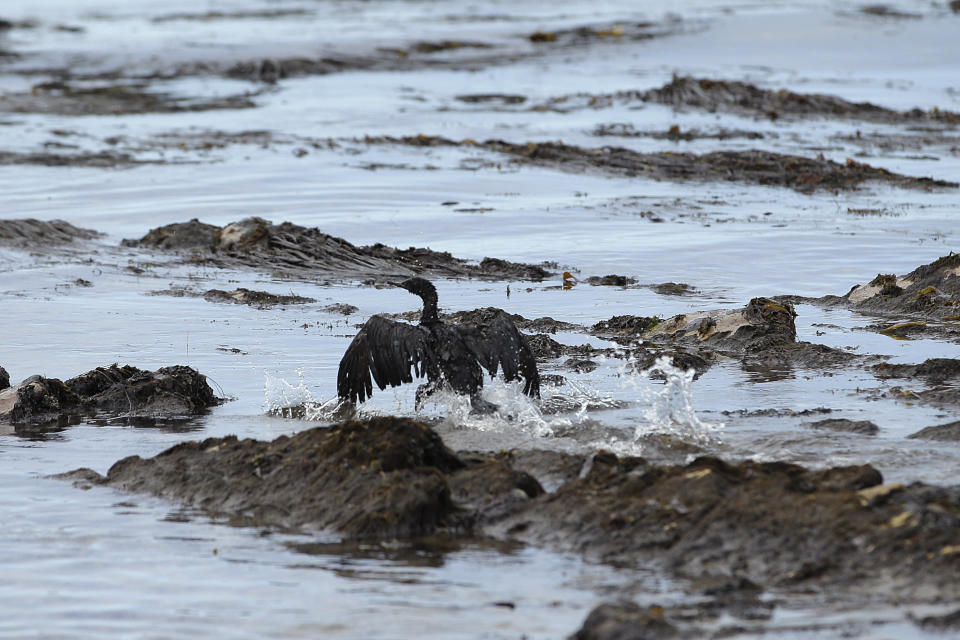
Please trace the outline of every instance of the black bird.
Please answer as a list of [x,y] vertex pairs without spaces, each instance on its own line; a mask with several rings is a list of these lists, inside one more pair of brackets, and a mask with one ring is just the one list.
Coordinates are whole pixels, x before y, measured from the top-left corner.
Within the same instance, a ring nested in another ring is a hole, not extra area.
[[366,322],[348,347],[339,365],[337,386],[339,397],[354,402],[361,402],[372,395],[371,377],[380,389],[413,381],[413,376],[426,377],[428,382],[417,389],[416,404],[419,408],[428,395],[445,388],[470,396],[473,412],[488,413],[494,411],[497,406],[482,399],[483,373],[481,366],[494,376],[500,368],[506,381],[524,379],[524,393],[530,396],[539,396],[540,379],[534,355],[510,318],[502,312],[490,321],[483,323],[446,324],[438,318],[437,295],[435,287],[426,279],[415,277],[396,284],[423,299],[423,309],[419,325],[413,325],[374,315]]

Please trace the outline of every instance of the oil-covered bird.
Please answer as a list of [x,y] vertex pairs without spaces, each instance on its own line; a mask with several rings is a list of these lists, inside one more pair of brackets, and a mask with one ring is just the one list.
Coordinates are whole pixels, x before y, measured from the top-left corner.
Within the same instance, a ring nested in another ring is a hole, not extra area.
[[493,377],[499,369],[507,381],[524,380],[523,392],[532,397],[540,396],[540,380],[535,358],[526,341],[507,314],[501,312],[489,322],[452,324],[445,323],[438,317],[437,294],[434,285],[424,278],[415,277],[396,284],[423,299],[422,315],[418,325],[395,321],[379,315],[372,316],[364,325],[348,347],[339,365],[337,387],[339,396],[354,403],[363,401],[372,395],[374,381],[381,391],[388,386],[395,387],[426,375],[427,383],[417,388],[415,406],[420,407],[429,395],[442,389],[449,389],[469,397],[473,412],[486,414],[498,408],[480,396],[483,383],[483,367]]

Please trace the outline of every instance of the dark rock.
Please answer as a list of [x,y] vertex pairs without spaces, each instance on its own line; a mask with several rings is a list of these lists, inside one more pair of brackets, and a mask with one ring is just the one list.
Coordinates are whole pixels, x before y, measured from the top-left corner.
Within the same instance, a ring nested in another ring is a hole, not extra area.
[[[675,76],[670,83],[660,88],[632,94],[633,98],[679,108],[692,108],[703,109],[711,112],[722,111],[775,119],[782,116],[844,118],[883,123],[907,123],[923,121],[934,121],[949,124],[960,123],[960,114],[940,110],[924,111],[917,109],[900,112],[869,103],[855,103],[830,95],[797,93],[784,89],[762,89],[746,82]],[[620,100],[631,98],[631,94],[622,94]],[[618,99],[612,96],[607,99]]]
[[855,286],[840,299],[828,297],[819,299],[820,303],[840,303],[865,312],[897,317],[899,321],[896,325],[877,327],[884,332],[902,336],[903,331],[923,329],[925,325],[921,322],[906,322],[902,320],[904,315],[916,318],[944,320],[960,317],[960,254],[951,253],[898,278],[891,275],[880,275],[868,284]]
[[[671,365],[685,371],[691,369],[695,370],[694,379],[698,378],[712,366],[712,362],[702,356],[679,350],[664,351],[644,349],[633,352],[633,359],[637,370],[647,370],[654,366],[658,358],[665,356],[669,357]],[[649,373],[653,379],[664,379],[665,375],[657,369]]]
[[215,247],[220,231],[220,227],[200,222],[195,218],[188,222],[168,225],[150,230],[141,240],[124,240],[122,245],[133,247],[155,248],[170,251],[179,251],[195,249],[211,250]]
[[874,435],[879,432],[879,428],[875,423],[865,420],[858,421],[842,418],[832,418],[806,423],[806,426],[816,429],[822,429],[868,435]]
[[[379,418],[365,422],[349,421],[330,428],[318,427],[268,442],[229,437],[182,443],[148,460],[135,456],[118,461],[97,483],[129,491],[156,495],[215,512],[235,515],[245,522],[262,526],[301,527],[335,531],[350,539],[384,539],[426,535],[445,527],[457,529],[465,523],[453,504],[445,475],[465,466],[427,426],[407,419]],[[89,472],[80,472],[84,482],[90,482]],[[78,471],[63,477],[76,480]]]
[[302,304],[316,302],[316,299],[294,295],[280,295],[259,291],[252,291],[245,288],[238,288],[231,292],[214,289],[206,292],[203,296],[205,300],[213,302],[223,302],[248,305],[263,308],[279,305],[294,304]]
[[660,323],[660,319],[656,316],[650,317],[627,315],[613,316],[608,320],[601,321],[593,325],[592,330],[597,333],[641,334],[654,328]]
[[329,305],[324,306],[320,310],[327,313],[334,313],[346,316],[352,315],[360,309],[354,305],[346,303],[334,303]]
[[522,469],[535,477],[546,491],[553,491],[563,484],[577,477],[587,461],[586,456],[567,452],[536,449],[515,449],[507,452],[500,453],[499,456],[506,459],[512,468]]
[[[919,626],[925,629],[936,631],[943,631],[960,629],[960,608],[949,613],[941,615],[932,615],[921,617],[914,617],[913,620]],[[957,10],[960,11],[960,1],[958,4]]]
[[741,310],[682,314],[655,324],[643,336],[649,339],[667,338],[673,342],[701,346],[708,346],[714,349],[734,353],[762,352],[771,348],[794,344],[796,340],[795,312],[791,304],[777,302],[768,298],[754,298]]
[[82,412],[82,399],[57,379],[45,378],[41,376],[31,376],[17,385],[0,391],[0,421],[15,424],[49,423],[58,421],[65,416]]
[[566,384],[566,379],[562,375],[556,374],[541,374],[541,386],[549,386],[558,387]]
[[31,165],[51,167],[117,168],[137,166],[147,164],[164,164],[164,160],[140,160],[128,153],[107,150],[98,152],[57,153],[45,151],[20,152],[10,151],[0,151],[0,166],[9,165]]
[[[452,454],[428,426],[406,419],[384,417],[362,422],[352,421],[263,442],[229,437],[182,443],[146,461],[136,456],[119,461],[104,478],[83,469],[64,476],[85,486],[98,483],[130,491],[150,493],[261,526],[326,529],[352,539],[385,539],[446,532],[470,536],[487,535],[573,551],[623,566],[660,565],[683,577],[707,582],[721,575],[728,583],[763,587],[830,584],[875,596],[879,590],[900,594],[920,589],[948,601],[960,597],[960,555],[954,551],[960,519],[960,487],[881,485],[881,474],[868,465],[812,470],[785,462],[731,464],[708,456],[685,465],[655,466],[642,459],[600,451],[584,466],[582,457],[553,453]],[[553,464],[564,469],[549,482],[559,487],[547,494],[535,477]]]
[[198,413],[221,402],[213,393],[204,376],[189,367],[179,366],[161,368],[154,372],[144,371],[128,365],[121,367],[115,364],[108,367],[101,367],[64,382],[57,379],[34,376],[0,393],[0,421],[16,424],[38,425],[63,422],[100,413],[129,417],[152,416],[176,417]]
[[504,94],[497,93],[493,94],[468,94],[454,96],[457,100],[468,103],[484,103],[515,104],[522,104],[527,100],[526,96],[515,94]]
[[26,245],[31,247],[69,244],[77,240],[86,240],[96,238],[103,234],[92,230],[79,228],[62,220],[42,221],[34,219],[11,219],[9,220],[0,220],[0,245],[17,247]]
[[128,365],[121,367],[115,364],[108,367],[101,367],[66,381],[66,386],[83,398],[86,405],[91,406],[99,412],[129,416],[180,416],[200,413],[210,407],[220,404],[221,400],[216,397],[204,376],[192,368],[181,365],[160,368],[153,372],[138,369]]
[[960,441],[960,421],[957,421],[949,423],[927,427],[907,437],[911,439],[922,439],[938,441],[947,441],[956,442]]
[[881,378],[921,378],[930,384],[942,384],[946,382],[954,382],[960,380],[960,360],[949,358],[934,358],[915,365],[881,363],[872,367],[874,374]]
[[504,460],[482,455],[475,457],[461,454],[461,458],[466,462],[466,468],[448,477],[452,497],[459,508],[468,510],[474,514],[472,526],[481,527],[485,521],[501,518],[524,508],[529,500],[543,494],[544,490],[538,481],[527,472],[514,469]]
[[666,619],[663,608],[658,606],[643,607],[633,602],[603,603],[592,610],[579,630],[571,636],[569,640],[655,640],[675,638],[680,635],[678,629]]
[[563,367],[578,373],[588,373],[594,371],[599,365],[595,362],[591,360],[580,358],[570,358],[563,363]]
[[10,385],[10,378],[8,372],[0,365],[0,390],[7,389]]
[[551,359],[563,355],[565,346],[553,339],[549,336],[543,333],[527,336],[527,342],[530,348],[537,359]]
[[276,225],[260,218],[248,218],[221,228],[194,221],[163,226],[152,230],[141,239],[123,241],[125,246],[187,252],[186,261],[228,268],[254,268],[281,274],[313,278],[318,276],[399,278],[419,274],[452,277],[471,277],[499,279],[540,280],[553,274],[539,266],[486,258],[477,266],[447,253],[424,248],[397,249],[380,244],[359,248],[345,240],[322,233],[319,229],[302,227],[288,222]]
[[673,296],[689,295],[695,293],[696,289],[685,283],[666,282],[652,286],[655,292],[661,295],[675,295]]
[[397,144],[421,147],[461,146],[484,149],[510,155],[517,163],[553,167],[578,173],[593,170],[626,177],[642,176],[649,179],[678,181],[695,180],[705,182],[729,181],[786,187],[802,193],[812,193],[818,190],[836,191],[858,189],[863,183],[876,181],[900,187],[927,190],[957,188],[957,182],[899,174],[850,159],[841,164],[822,157],[812,158],[756,149],[746,150],[724,150],[701,154],[671,151],[645,153],[622,147],[587,148],[555,142],[537,142],[513,143],[501,140],[473,141],[457,141],[445,138],[419,135],[402,137],[367,137],[363,141],[368,144]]
[[593,276],[586,279],[586,283],[596,286],[610,286],[625,287],[636,283],[636,279],[631,277],[612,274],[601,277]]
[[18,92],[11,91],[0,94],[0,111],[11,113],[34,113],[72,116],[195,112],[229,108],[234,109],[252,108],[256,105],[249,92],[213,98],[183,97],[172,93],[150,90],[146,83],[105,84],[100,86],[53,80],[34,85],[30,91]]
[[[960,590],[950,575],[960,566],[960,558],[941,554],[953,541],[951,528],[960,524],[960,488],[943,489],[918,485],[886,491],[886,500],[880,500],[882,476],[870,466],[843,467],[814,472],[788,463],[741,463],[734,466],[713,458],[700,458],[689,465],[673,467],[640,466],[628,471],[595,459],[590,471],[532,502],[529,508],[498,523],[494,529],[525,541],[579,551],[605,561],[631,563],[654,557],[684,576],[727,575],[743,577],[759,585],[832,580],[869,589],[860,579],[874,575],[876,585],[895,579],[914,584],[935,584],[954,593]],[[950,570],[925,563],[926,552],[951,565]]]

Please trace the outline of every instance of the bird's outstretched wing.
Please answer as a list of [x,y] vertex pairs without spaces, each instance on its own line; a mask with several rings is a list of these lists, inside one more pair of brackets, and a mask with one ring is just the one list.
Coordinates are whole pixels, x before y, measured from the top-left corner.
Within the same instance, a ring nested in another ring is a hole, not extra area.
[[394,321],[375,314],[364,325],[348,347],[340,363],[337,384],[338,395],[354,402],[362,402],[372,395],[371,376],[381,391],[388,386],[398,386],[413,380],[411,369],[417,378],[425,375],[427,362],[433,357],[428,344],[429,331],[422,327]]
[[492,320],[484,323],[469,323],[454,326],[468,348],[491,376],[496,375],[498,367],[507,381],[524,379],[524,393],[537,398],[540,394],[540,379],[535,358],[526,340],[506,313],[501,313]]

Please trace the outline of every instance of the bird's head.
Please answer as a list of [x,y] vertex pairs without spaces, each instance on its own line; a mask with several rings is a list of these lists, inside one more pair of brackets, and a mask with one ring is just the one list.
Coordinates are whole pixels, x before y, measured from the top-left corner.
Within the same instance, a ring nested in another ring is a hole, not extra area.
[[436,299],[436,290],[433,284],[424,278],[418,277],[413,277],[396,284],[410,292],[423,298],[431,297]]

